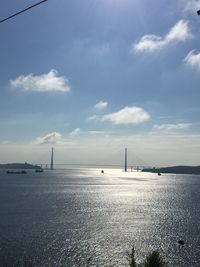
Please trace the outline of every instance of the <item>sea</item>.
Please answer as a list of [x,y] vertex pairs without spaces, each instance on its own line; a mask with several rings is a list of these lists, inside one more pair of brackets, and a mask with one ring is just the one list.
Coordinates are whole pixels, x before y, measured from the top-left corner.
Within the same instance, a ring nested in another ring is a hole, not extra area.
[[[70,168],[66,169],[46,170],[42,173],[36,173],[30,170],[25,174],[7,174],[5,170],[0,170],[0,266],[5,262],[9,264],[25,261],[30,261],[37,267],[86,266],[128,266],[127,254],[134,247],[138,263],[144,260],[146,255],[154,250],[158,250],[170,267],[200,267],[200,175],[185,175],[163,174],[159,177],[156,173],[126,172],[120,169],[114,169],[104,168],[104,173],[101,173],[101,168]],[[184,245],[179,245],[178,240],[184,240]]]

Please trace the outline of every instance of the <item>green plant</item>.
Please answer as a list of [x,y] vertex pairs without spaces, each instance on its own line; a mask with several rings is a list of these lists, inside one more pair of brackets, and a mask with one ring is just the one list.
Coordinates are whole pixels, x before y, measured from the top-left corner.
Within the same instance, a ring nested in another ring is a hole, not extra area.
[[127,252],[127,257],[129,264],[130,267],[137,267],[137,265],[135,257],[135,250],[133,245],[131,252]]
[[150,253],[146,256],[146,259],[142,265],[142,267],[167,267],[166,263],[164,261],[158,251],[154,251]]

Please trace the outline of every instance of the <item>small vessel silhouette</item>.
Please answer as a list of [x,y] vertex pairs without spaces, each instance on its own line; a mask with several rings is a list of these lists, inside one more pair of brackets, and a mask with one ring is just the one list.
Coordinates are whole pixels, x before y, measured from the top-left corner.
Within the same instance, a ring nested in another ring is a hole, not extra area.
[[40,169],[36,169],[35,171],[36,173],[43,172],[43,169],[41,167]]
[[178,244],[180,245],[184,245],[184,241],[182,240],[178,240]]
[[22,171],[7,171],[7,174],[24,174],[28,173],[24,170],[20,170]]

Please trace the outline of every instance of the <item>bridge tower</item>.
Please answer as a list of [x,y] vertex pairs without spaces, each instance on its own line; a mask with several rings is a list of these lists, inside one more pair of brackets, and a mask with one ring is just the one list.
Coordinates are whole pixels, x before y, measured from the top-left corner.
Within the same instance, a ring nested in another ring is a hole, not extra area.
[[125,166],[124,171],[127,172],[127,148],[125,148]]
[[53,163],[54,157],[53,159],[53,154],[54,150],[53,152],[53,147],[52,145],[51,156],[51,160],[50,169],[53,170]]

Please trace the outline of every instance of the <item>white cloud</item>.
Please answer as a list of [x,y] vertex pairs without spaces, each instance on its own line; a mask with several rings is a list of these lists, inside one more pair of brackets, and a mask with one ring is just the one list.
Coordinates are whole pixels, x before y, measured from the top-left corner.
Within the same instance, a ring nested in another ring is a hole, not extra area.
[[175,41],[179,42],[184,41],[191,37],[191,33],[188,25],[188,21],[181,20],[173,26],[170,31],[165,37],[165,41],[168,43]]
[[40,137],[36,138],[36,139],[35,143],[40,144],[54,144],[60,141],[62,137],[62,135],[61,134],[56,132],[51,132],[53,133],[50,133],[42,137]]
[[94,107],[97,109],[103,109],[107,107],[108,106],[108,102],[102,101],[98,101],[100,102],[96,103]]
[[184,41],[192,36],[190,29],[188,25],[188,21],[182,20],[181,20],[176,23],[164,37],[162,37],[154,35],[145,35],[141,38],[139,42],[133,44],[131,50],[131,51],[140,52],[147,51],[152,52],[160,49],[166,46],[171,43]]
[[168,124],[154,125],[153,129],[155,130],[162,131],[169,131],[180,130],[187,129],[192,125],[188,123],[179,123],[177,124]]
[[200,71],[200,53],[195,53],[195,52],[193,49],[192,52],[191,50],[185,58],[184,61],[186,64],[187,65],[190,67],[194,68]]
[[79,134],[80,132],[80,128],[77,128],[73,130],[70,134],[70,136],[75,136]]
[[29,74],[27,76],[21,75],[14,80],[10,80],[10,83],[13,88],[20,88],[26,91],[47,92],[52,91],[69,92],[70,88],[69,83],[67,78],[63,76],[58,76],[58,72],[53,69],[48,72],[49,73],[39,75]]
[[134,51],[153,51],[161,48],[165,45],[165,41],[162,38],[155,35],[144,35],[139,42],[133,45],[132,50],[132,51],[136,50]]
[[196,13],[196,11],[200,9],[200,0],[180,0],[180,2],[183,7],[183,11],[185,12],[189,12]]
[[101,118],[102,121],[110,121],[115,124],[138,124],[146,121],[150,119],[150,115],[145,111],[142,108],[133,106],[134,107],[126,107],[117,112],[104,115]]
[[6,145],[8,144],[11,144],[11,141],[7,140],[5,140],[0,143]]
[[99,131],[94,130],[86,132],[87,134],[94,135],[107,135],[113,133],[109,131]]
[[101,118],[101,116],[95,115],[91,116],[86,120],[90,121],[94,121],[102,119]]

